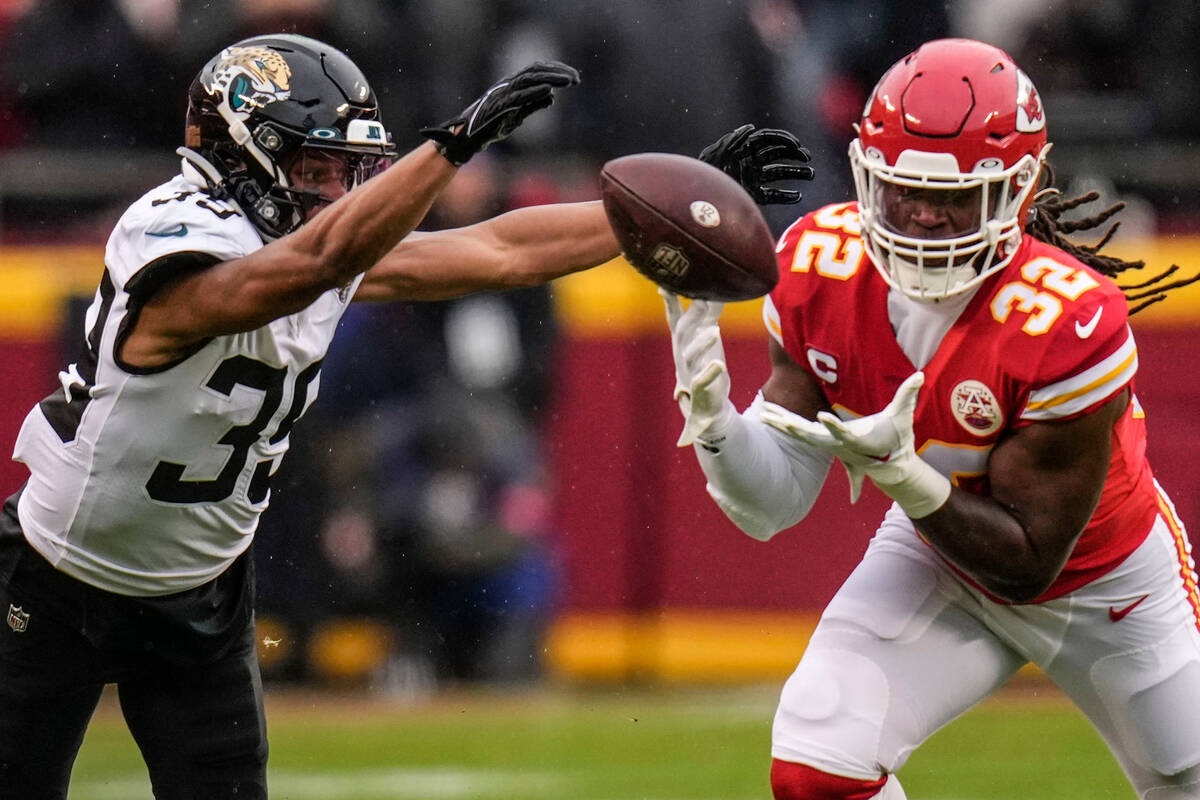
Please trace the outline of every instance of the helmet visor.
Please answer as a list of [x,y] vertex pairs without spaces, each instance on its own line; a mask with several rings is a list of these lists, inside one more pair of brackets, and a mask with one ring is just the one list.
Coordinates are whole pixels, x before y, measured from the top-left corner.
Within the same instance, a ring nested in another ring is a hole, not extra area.
[[394,162],[390,154],[305,145],[281,166],[284,170],[288,186],[280,189],[295,203],[301,207],[303,219],[310,219],[323,208],[386,169]]
[[947,185],[895,177],[888,179],[881,176],[873,184],[873,205],[878,211],[879,222],[890,232],[915,239],[930,240],[954,239],[975,233],[995,216],[999,201],[997,187],[985,181],[974,181]]
[[302,147],[282,165],[290,187],[303,192],[315,192],[335,199],[385,170],[392,162],[392,157],[378,152],[372,153],[307,145]]

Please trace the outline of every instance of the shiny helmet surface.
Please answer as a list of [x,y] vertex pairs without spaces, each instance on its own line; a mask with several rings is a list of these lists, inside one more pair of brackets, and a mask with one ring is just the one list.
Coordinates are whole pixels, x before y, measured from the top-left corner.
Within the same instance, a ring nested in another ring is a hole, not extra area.
[[1018,246],[1048,146],[1044,108],[1032,82],[1004,51],[982,42],[964,39],[943,39],[926,43],[891,67],[873,89],[850,147],[850,158],[860,209],[863,239],[869,256],[888,284],[912,298],[930,303],[967,292],[1010,262]]

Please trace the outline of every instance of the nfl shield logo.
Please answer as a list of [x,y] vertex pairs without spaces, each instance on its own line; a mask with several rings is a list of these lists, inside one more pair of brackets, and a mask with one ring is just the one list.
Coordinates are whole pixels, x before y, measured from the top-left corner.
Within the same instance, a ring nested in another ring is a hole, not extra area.
[[26,631],[30,618],[30,614],[23,611],[21,607],[15,606],[10,604],[7,617],[7,624],[14,632],[21,633]]

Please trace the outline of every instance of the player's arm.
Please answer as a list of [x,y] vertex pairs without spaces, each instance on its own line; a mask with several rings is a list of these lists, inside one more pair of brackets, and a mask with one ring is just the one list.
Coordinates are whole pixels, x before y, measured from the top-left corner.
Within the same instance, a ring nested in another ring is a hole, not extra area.
[[1124,412],[1130,397],[1127,389],[1101,407],[1081,417],[1061,422],[1039,422],[1021,428],[996,446],[989,459],[990,498],[954,488],[943,507],[914,522],[918,530],[942,554],[995,595],[1014,602],[1030,601],[1044,592],[1056,578],[1099,501],[1109,467],[1113,427]]
[[403,240],[366,273],[356,293],[355,300],[439,300],[482,290],[501,290],[531,286],[611,260],[619,254],[619,248],[599,201],[526,207],[518,209],[471,226],[434,232],[414,232]]
[[1128,389],[1089,413],[1070,420],[1037,422],[1015,430],[992,450],[989,463],[990,496],[979,496],[958,488],[915,453],[912,425],[916,399],[925,377],[919,371],[905,380],[888,406],[876,414],[845,421],[824,410],[814,420],[770,408],[762,414],[764,421],[781,431],[839,457],[850,476],[853,499],[866,476],[905,511],[921,534],[942,554],[996,596],[1015,602],[1026,602],[1042,594],[1054,581],[1097,505],[1109,468],[1112,428],[1128,404]]
[[297,230],[243,257],[199,269],[165,283],[143,297],[131,319],[118,357],[133,367],[152,368],[174,362],[211,337],[255,329],[275,319],[302,310],[326,291],[343,286],[377,262],[415,228],[458,167],[475,153],[512,133],[528,114],[552,104],[554,89],[578,83],[578,72],[566,65],[555,62],[533,65],[494,85],[460,114],[442,124],[421,131],[430,141],[416,148],[389,169],[335,201]]
[[429,141],[405,156],[389,169],[335,201],[298,230],[240,258],[213,265],[172,280],[156,290],[141,307],[122,347],[121,358],[130,365],[150,368],[173,361],[198,342],[216,336],[255,329],[275,319],[304,309],[325,291],[344,285],[379,259],[421,221],[437,194],[457,171]]
[[771,347],[772,373],[765,387],[740,415],[729,399],[730,383],[717,321],[723,304],[696,300],[685,311],[678,297],[660,289],[666,305],[676,371],[675,397],[686,420],[678,446],[693,445],[698,462],[706,477],[708,493],[727,516],[747,535],[763,541],[800,521],[811,508],[823,484],[833,457],[825,450],[802,443],[763,424],[761,414],[771,401],[788,403],[810,415],[825,407],[825,400],[814,380],[772,338]]

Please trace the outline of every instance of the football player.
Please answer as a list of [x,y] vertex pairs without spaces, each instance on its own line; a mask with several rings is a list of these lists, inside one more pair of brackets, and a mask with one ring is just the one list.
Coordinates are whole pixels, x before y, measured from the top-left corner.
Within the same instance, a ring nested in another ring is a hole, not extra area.
[[1146,461],[1145,417],[1135,395],[1137,354],[1125,298],[1110,276],[1127,264],[1066,243],[1053,222],[1069,204],[1040,188],[1048,149],[1045,111],[1032,82],[1006,53],[982,42],[952,39],[929,42],[895,64],[876,84],[849,150],[858,201],[823,207],[794,223],[779,240],[780,283],[763,304],[773,370],[758,396],[740,415],[733,406],[717,322],[721,304],[696,301],[684,311],[677,297],[665,293],[677,372],[676,397],[686,420],[679,444],[692,444],[716,504],[747,534],[762,541],[800,521],[812,506],[835,459],[847,470],[854,498],[868,479],[893,501],[860,563],[825,610],[800,664],[784,686],[774,722],[771,783],[780,800],[904,798],[895,773],[928,736],[1001,686],[1025,664],[1035,663],[1076,703],[1099,731],[1141,798],[1200,798],[1200,600],[1187,535]]
[[58,374],[62,386],[28,413],[14,450],[32,474],[0,514],[0,686],[0,797],[42,800],[66,797],[70,769],[104,684],[117,683],[123,714],[145,758],[156,798],[264,798],[267,745],[254,637],[251,541],[294,424],[316,396],[322,359],[347,303],[356,300],[429,299],[533,284],[610,259],[618,249],[597,202],[522,209],[464,229],[409,234],[459,166],[579,80],[575,69],[557,62],[535,64],[496,84],[458,116],[421,132],[430,140],[398,160],[367,80],[346,55],[322,43],[293,34],[242,40],[211,59],[191,85],[180,174],[131,204],[108,240],[103,276],[86,318],[87,357]]

